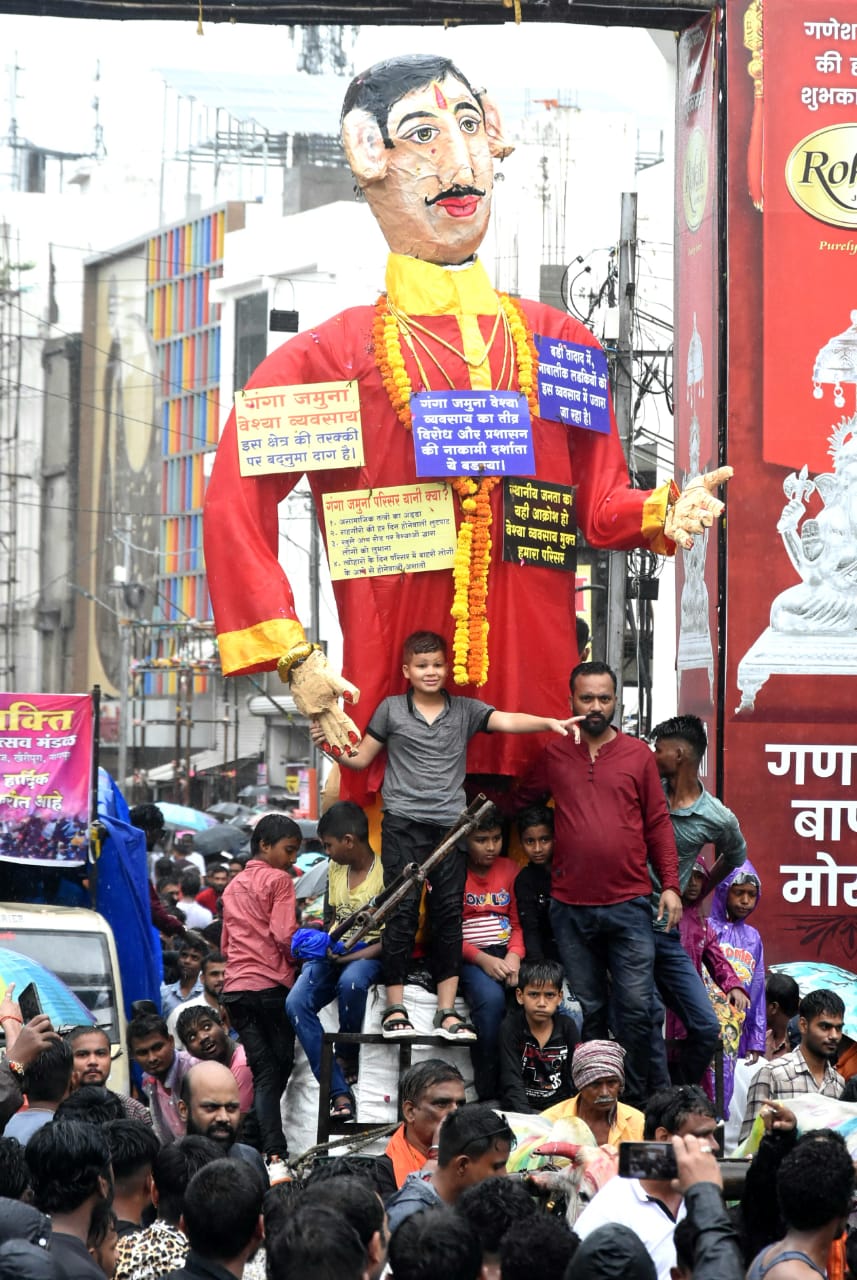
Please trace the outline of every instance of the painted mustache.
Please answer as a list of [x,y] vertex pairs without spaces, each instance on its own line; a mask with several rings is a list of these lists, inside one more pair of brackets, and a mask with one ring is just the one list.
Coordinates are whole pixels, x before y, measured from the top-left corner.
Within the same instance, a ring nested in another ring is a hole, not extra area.
[[486,191],[472,186],[464,186],[454,185],[432,198],[426,197],[425,202],[426,206],[428,207],[447,199],[456,199],[468,196],[485,197]]

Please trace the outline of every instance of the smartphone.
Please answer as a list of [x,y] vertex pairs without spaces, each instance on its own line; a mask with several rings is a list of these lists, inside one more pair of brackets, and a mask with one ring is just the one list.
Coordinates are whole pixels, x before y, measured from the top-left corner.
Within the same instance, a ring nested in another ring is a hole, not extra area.
[[25,1024],[35,1017],[43,1012],[40,998],[35,983],[30,982],[21,992],[17,999],[21,1012],[22,1019]]
[[677,1177],[677,1168],[674,1150],[671,1143],[653,1142],[622,1142],[619,1146],[619,1176],[632,1178],[666,1180]]

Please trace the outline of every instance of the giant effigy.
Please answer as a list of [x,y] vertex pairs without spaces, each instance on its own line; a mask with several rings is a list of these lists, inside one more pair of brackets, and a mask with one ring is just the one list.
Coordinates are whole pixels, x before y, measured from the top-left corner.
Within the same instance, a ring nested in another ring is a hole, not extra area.
[[[425,55],[386,60],[353,79],[343,103],[342,136],[349,164],[390,249],[383,293],[287,341],[259,366],[240,395],[222,434],[205,504],[205,557],[223,670],[227,675],[278,669],[302,712],[320,719],[333,753],[351,752],[380,699],[402,691],[401,641],[418,627],[447,635],[455,686],[501,708],[564,708],[569,671],[577,661],[574,580],[564,553],[580,532],[596,547],[673,553],[711,525],[723,508],[714,491],[732,472],[727,468],[690,479],[682,491],[671,481],[649,492],[631,487],[609,395],[605,357],[592,333],[566,313],[495,291],[477,254],[489,223],[495,163],[509,154],[497,106],[448,59]],[[343,680],[305,639],[287,573],[278,560],[278,507],[306,473],[328,555],[343,641]],[[520,736],[480,734],[470,743],[469,772],[509,779],[523,772],[539,742]],[[365,804],[379,789],[382,767],[378,761],[365,773],[342,778],[342,796]],[[353,723],[336,705],[341,693],[355,701]]]

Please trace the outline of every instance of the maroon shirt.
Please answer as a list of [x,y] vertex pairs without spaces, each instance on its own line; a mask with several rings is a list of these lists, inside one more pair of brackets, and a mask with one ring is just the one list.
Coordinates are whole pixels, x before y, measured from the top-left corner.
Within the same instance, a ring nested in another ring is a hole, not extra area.
[[572,736],[552,740],[528,774],[516,797],[521,805],[533,804],[552,794],[555,804],[555,838],[551,886],[552,897],[565,904],[603,906],[651,895],[652,885],[646,862],[650,859],[664,888],[679,892],[677,851],[669,813],[652,751],[638,739],[617,732],[616,738],[602,746],[593,761],[585,741],[575,744]]

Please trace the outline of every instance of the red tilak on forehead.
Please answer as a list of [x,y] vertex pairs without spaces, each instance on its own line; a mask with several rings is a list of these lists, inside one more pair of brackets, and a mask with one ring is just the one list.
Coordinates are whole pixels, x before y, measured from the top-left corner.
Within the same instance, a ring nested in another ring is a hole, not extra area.
[[433,82],[432,88],[433,87],[436,103],[439,109],[446,110],[448,105],[446,100],[438,84]]

